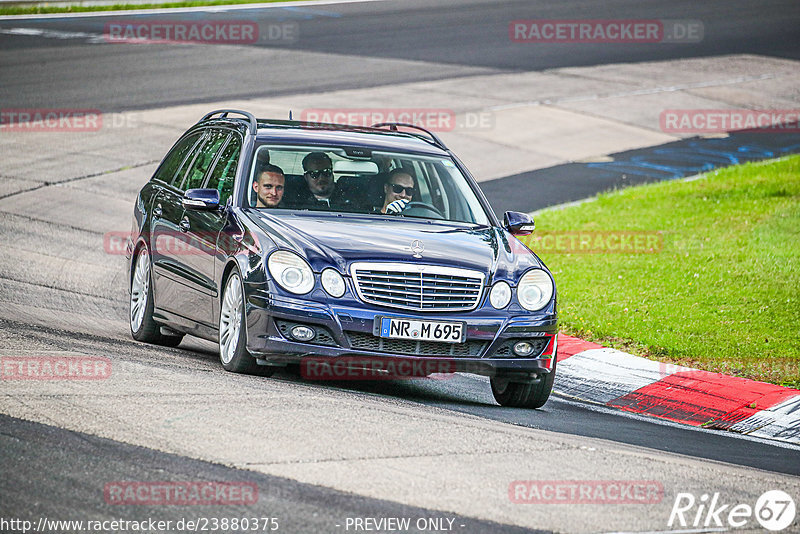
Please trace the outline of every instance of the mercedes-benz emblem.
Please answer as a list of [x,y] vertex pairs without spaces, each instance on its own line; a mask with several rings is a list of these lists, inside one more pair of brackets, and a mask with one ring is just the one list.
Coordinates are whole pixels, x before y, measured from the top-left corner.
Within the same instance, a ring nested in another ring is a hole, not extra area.
[[418,240],[413,240],[410,247],[414,258],[422,258],[422,254],[421,254],[424,250],[424,245],[422,241],[417,239]]

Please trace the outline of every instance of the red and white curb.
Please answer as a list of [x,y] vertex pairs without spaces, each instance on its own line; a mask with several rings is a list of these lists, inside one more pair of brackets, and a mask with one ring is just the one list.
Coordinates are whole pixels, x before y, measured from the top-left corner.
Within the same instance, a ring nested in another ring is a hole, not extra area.
[[558,342],[558,368],[555,389],[558,393],[630,412],[651,416],[698,427],[727,430],[764,438],[800,444],[800,390],[699,370],[656,362],[559,333]]

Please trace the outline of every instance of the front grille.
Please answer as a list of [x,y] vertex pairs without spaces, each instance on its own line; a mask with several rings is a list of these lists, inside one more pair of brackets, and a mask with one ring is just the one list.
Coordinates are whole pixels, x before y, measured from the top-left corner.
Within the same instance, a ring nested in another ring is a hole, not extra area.
[[478,357],[486,347],[486,342],[480,341],[467,341],[463,343],[449,343],[426,341],[400,340],[382,338],[371,334],[347,331],[346,334],[351,344],[352,348],[356,349],[395,354],[430,356],[473,357]]
[[367,303],[396,308],[418,311],[461,311],[474,309],[478,304],[482,293],[484,277],[482,272],[456,268],[425,265],[421,266],[385,263],[356,263],[351,266],[351,273],[359,298]]
[[533,352],[524,358],[537,358],[547,347],[551,338],[549,337],[540,337],[538,338],[515,339],[507,341],[496,350],[492,356],[493,357],[513,357],[517,358],[520,357],[513,353],[513,345],[521,341],[527,341],[533,345]]

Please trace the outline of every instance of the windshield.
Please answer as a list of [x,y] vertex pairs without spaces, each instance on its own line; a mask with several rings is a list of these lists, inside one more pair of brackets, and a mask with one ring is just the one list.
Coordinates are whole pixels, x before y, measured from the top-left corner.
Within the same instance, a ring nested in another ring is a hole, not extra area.
[[342,147],[311,147],[272,145],[264,145],[257,148],[250,175],[249,190],[249,205],[259,209],[329,211],[433,219],[484,225],[490,224],[482,205],[464,177],[450,158],[378,151],[364,148]]

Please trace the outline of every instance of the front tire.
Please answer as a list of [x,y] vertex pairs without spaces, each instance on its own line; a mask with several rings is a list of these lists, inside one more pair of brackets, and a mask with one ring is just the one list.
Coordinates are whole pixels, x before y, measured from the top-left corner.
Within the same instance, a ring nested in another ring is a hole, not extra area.
[[500,375],[489,378],[494,399],[503,407],[540,408],[547,402],[552,391],[556,372],[556,362],[554,357],[552,370],[537,383],[527,383],[515,382],[510,378]]
[[149,254],[147,247],[143,245],[138,251],[134,260],[129,312],[129,323],[132,337],[138,341],[172,347],[178,346],[184,335],[161,335],[160,325],[153,320],[154,303],[151,279],[151,268]]
[[220,362],[225,370],[236,373],[255,374],[266,376],[273,374],[275,369],[268,366],[259,366],[254,357],[246,350],[246,334],[244,294],[242,281],[237,271],[233,271],[227,279],[222,297],[219,324],[219,344]]

